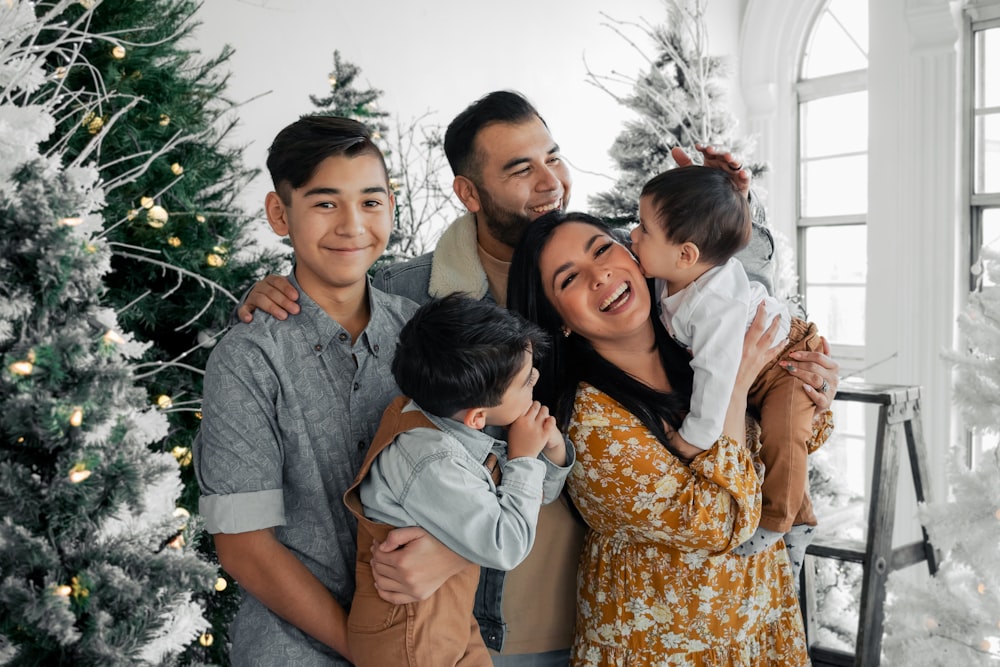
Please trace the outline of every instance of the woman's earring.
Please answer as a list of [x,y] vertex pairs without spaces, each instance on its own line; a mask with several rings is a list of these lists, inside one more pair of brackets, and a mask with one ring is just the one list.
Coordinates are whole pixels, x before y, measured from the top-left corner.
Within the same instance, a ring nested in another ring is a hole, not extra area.
[[571,332],[569,328],[565,326],[563,326],[561,330],[564,337],[568,338],[570,336]]

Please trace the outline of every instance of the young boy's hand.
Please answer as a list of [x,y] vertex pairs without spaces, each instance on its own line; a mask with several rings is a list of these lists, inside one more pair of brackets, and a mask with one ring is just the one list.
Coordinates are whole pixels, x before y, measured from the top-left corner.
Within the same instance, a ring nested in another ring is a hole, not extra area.
[[550,416],[547,407],[543,406],[537,401],[533,401],[526,413],[513,422],[508,429],[508,459],[523,457],[535,458],[543,449],[550,447],[556,436],[562,443],[562,438],[556,427],[554,417]]

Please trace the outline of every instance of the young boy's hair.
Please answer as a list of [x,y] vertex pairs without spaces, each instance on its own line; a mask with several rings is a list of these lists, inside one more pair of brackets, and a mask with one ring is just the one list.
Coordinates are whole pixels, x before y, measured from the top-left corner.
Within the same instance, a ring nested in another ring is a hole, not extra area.
[[547,334],[534,324],[496,304],[477,300],[459,292],[429,301],[419,308],[401,331],[391,369],[401,392],[412,399],[425,411],[439,417],[451,417],[463,409],[497,406],[517,374],[524,368],[524,352],[530,351],[535,359],[543,353],[548,344]]
[[377,145],[373,143],[370,130],[363,124],[353,119],[334,116],[307,115],[287,126],[278,133],[268,150],[267,167],[272,179],[274,189],[287,206],[291,201],[291,191],[300,187],[309,181],[319,164],[328,157],[338,156],[355,157],[367,154],[379,157],[388,178],[384,157]]
[[530,102],[520,94],[512,91],[501,90],[492,92],[482,97],[470,105],[456,116],[447,127],[444,139],[444,150],[454,175],[467,177],[474,181],[478,181],[480,175],[481,163],[480,156],[476,155],[474,149],[475,138],[482,129],[493,123],[512,123],[517,124],[529,121],[537,117],[544,125],[544,120]]
[[723,170],[691,165],[668,170],[654,177],[643,187],[640,197],[651,197],[656,219],[644,223],[659,225],[668,239],[676,243],[692,242],[699,247],[700,261],[715,265],[723,264],[749,243],[752,233],[752,219],[748,201],[731,178]]

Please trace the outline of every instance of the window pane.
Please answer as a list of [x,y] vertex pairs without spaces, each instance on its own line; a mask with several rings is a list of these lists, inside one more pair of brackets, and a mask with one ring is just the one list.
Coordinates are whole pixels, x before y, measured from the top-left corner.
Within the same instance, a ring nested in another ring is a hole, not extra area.
[[[977,117],[975,124],[975,145],[976,149],[975,168],[975,190],[976,194],[1000,192],[1000,114],[995,113]],[[1000,68],[996,72],[1000,77]]]
[[[1000,252],[1000,209],[997,208],[983,209],[982,215],[983,245],[997,252]],[[982,277],[982,286],[995,286],[997,283],[984,273]]]
[[[1000,27],[975,32],[975,59],[976,67],[975,106],[978,108],[996,106],[1000,106],[1000,65],[997,60],[1000,56]],[[993,64],[992,71],[988,65]]]
[[803,157],[811,158],[848,153],[865,152],[868,146],[867,115],[867,90],[853,93],[812,100],[800,105],[801,114],[800,125],[802,130],[801,143],[801,152]]
[[806,251],[808,258],[806,269],[806,283],[849,284],[864,285],[866,280],[867,259],[866,250],[866,228],[863,224],[831,227],[810,227],[805,229]]
[[821,332],[832,344],[855,345],[864,345],[865,313],[865,286],[820,286],[806,285],[806,308],[808,320],[817,324]]
[[825,11],[821,15],[811,36],[803,61],[802,78],[806,79],[867,68],[868,30],[868,0],[832,0]]
[[826,216],[865,213],[867,209],[867,155],[852,156],[803,161],[801,168],[801,210],[804,217]]

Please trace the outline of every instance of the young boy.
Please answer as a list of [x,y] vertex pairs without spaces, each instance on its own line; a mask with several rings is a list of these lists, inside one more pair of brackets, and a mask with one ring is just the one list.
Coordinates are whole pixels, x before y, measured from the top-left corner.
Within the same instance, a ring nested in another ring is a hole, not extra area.
[[204,382],[203,420],[194,448],[195,470],[202,494],[199,505],[223,568],[239,582],[244,595],[230,629],[232,665],[349,665],[353,661],[347,645],[347,612],[353,595],[356,520],[341,504],[328,501],[342,498],[360,468],[382,412],[398,392],[389,370],[398,333],[417,307],[411,301],[370,288],[367,271],[384,251],[393,223],[394,201],[382,155],[364,125],[345,118],[305,117],[282,129],[270,146],[267,164],[275,188],[264,199],[267,218],[274,232],[290,238],[296,261],[289,279],[301,293],[301,310],[285,323],[262,314],[250,324],[237,324],[211,353]]
[[664,325],[677,342],[691,351],[694,377],[690,411],[675,437],[705,450],[720,437],[728,396],[732,391],[741,357],[744,332],[763,302],[769,316],[782,318],[777,340],[787,339],[787,344],[776,359],[760,373],[747,399],[760,416],[762,450],[760,454],[765,470],[762,485],[762,510],[758,531],[734,552],[746,555],[759,552],[784,537],[796,577],[816,523],[807,489],[807,460],[814,434],[814,402],[780,366],[790,352],[823,350],[815,325],[792,317],[783,303],[769,296],[762,284],[749,281],[740,262],[734,256],[751,238],[751,218],[747,201],[724,171],[696,166],[672,169],[653,178],[643,187],[639,207],[640,224],[631,232],[632,248],[647,276],[654,277]]
[[[547,409],[532,399],[532,389],[539,376],[532,359],[548,343],[542,330],[495,304],[454,294],[423,304],[402,331],[391,370],[404,396],[396,399],[387,410],[357,479],[344,500],[359,520],[357,559],[357,585],[348,623],[348,641],[358,667],[381,667],[385,665],[490,667],[492,663],[472,611],[481,566],[508,570],[519,564],[532,548],[540,505],[556,499],[572,463],[566,444]],[[396,606],[381,599],[376,591],[370,565],[372,540],[384,541],[390,529],[418,525],[471,564],[452,577],[427,600]],[[488,426],[509,427],[507,444],[482,431]]]

